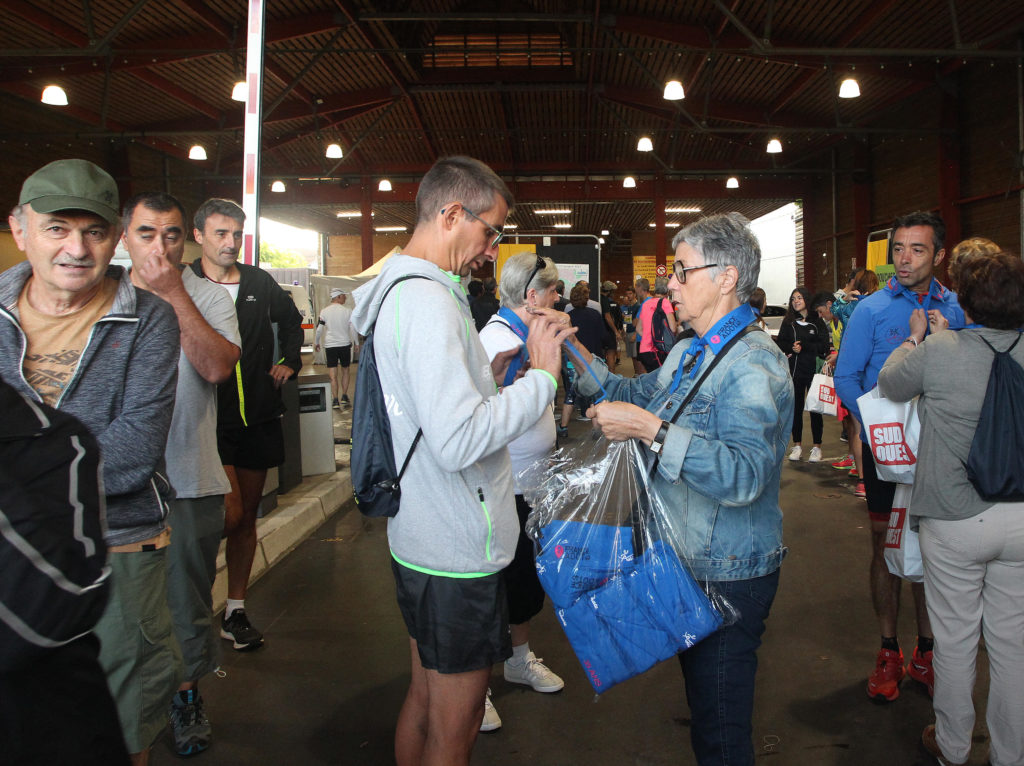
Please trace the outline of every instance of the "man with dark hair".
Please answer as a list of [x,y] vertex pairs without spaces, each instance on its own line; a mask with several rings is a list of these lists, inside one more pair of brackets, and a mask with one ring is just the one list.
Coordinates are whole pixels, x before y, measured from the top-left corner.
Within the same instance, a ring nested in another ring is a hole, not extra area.
[[167,553],[167,595],[176,635],[185,663],[185,679],[171,700],[170,714],[175,750],[181,756],[194,755],[210,746],[211,729],[198,688],[199,679],[220,666],[219,637],[214,625],[211,591],[216,572],[216,560],[224,525],[224,497],[231,487],[217,454],[217,384],[229,379],[240,356],[240,337],[233,303],[224,289],[200,278],[182,265],[186,234],[184,210],[178,200],[162,191],[139,194],[125,202],[123,242],[132,261],[131,280],[136,287],[156,294],[173,307],[182,331],[175,404],[165,455],[168,477],[175,492],[169,515],[175,538]]
[[936,281],[932,273],[945,257],[943,242],[945,226],[941,218],[931,213],[917,212],[895,219],[890,244],[895,274],[882,289],[861,300],[847,325],[837,362],[835,380],[836,390],[844,405],[861,423],[861,438],[864,443],[862,472],[871,523],[873,553],[870,569],[871,595],[881,632],[881,647],[867,685],[868,696],[880,701],[893,701],[899,696],[899,684],[905,674],[925,685],[930,693],[933,687],[932,652],[933,638],[925,607],[923,584],[912,584],[918,625],[918,641],[909,664],[904,670],[904,656],[897,639],[897,623],[902,580],[889,572],[884,560],[884,542],[896,484],[878,480],[870,445],[857,404],[857,398],[875,387],[880,370],[888,357],[908,336],[910,315],[916,309],[923,309],[934,321],[946,321],[954,329],[964,327],[964,315],[955,294]]
[[[284,443],[280,417],[284,410],[279,389],[284,382],[296,376],[301,368],[302,319],[290,296],[263,269],[237,262],[245,218],[242,208],[231,200],[213,198],[203,203],[194,216],[194,237],[202,249],[202,256],[191,264],[195,274],[223,287],[235,304],[241,341],[241,357],[235,366],[234,375],[218,387],[218,452],[232,489],[225,499],[226,560],[228,575],[227,603],[221,627],[221,637],[232,642],[234,650],[254,650],[263,644],[263,634],[252,626],[243,606],[257,543],[256,520],[268,469],[284,462]],[[278,356],[275,352],[273,323],[277,323]]]
[[608,329],[609,336],[606,341],[605,352],[604,356],[609,369],[614,371],[618,363],[618,344],[623,341],[623,317],[618,303],[613,298],[612,293],[618,286],[612,281],[604,281],[601,286],[600,303],[602,316]]
[[52,162],[31,175],[22,187],[19,203],[9,219],[14,240],[28,260],[0,274],[0,376],[29,402],[43,402],[78,418],[100,444],[107,509],[105,538],[112,572],[110,600],[94,631],[100,642],[100,661],[116,704],[127,748],[135,764],[146,764],[151,745],[166,725],[166,703],[181,680],[181,659],[167,602],[167,550],[172,534],[166,522],[169,489],[162,464],[173,409],[180,347],[178,324],[172,307],[152,294],[135,288],[124,268],[110,265],[120,230],[117,185],[111,176],[89,161],[74,159]]
[[480,331],[487,322],[500,308],[500,304],[496,296],[497,282],[493,277],[487,277],[482,284],[482,292],[472,303],[471,308],[472,314],[477,330]]
[[469,283],[467,288],[468,300],[471,307],[475,301],[483,292],[483,283],[477,279],[472,279]]
[[485,696],[492,665],[512,657],[503,570],[513,558],[519,534],[507,444],[530,429],[549,409],[555,393],[561,342],[569,333],[536,314],[524,333],[531,369],[497,394],[511,359],[521,353],[520,346],[497,354],[492,364],[477,334],[465,330],[471,314],[461,284],[473,270],[496,260],[504,222],[512,203],[512,193],[491,169],[468,156],[442,159],[424,177],[417,195],[418,223],[404,251],[388,260],[378,278],[357,289],[353,324],[363,336],[373,330],[381,389],[389,401],[388,414],[396,451],[404,454],[420,433],[422,438],[403,475],[400,512],[388,521],[387,531],[399,606],[409,634],[411,681],[396,727],[395,754],[398,766],[467,764],[483,718]]

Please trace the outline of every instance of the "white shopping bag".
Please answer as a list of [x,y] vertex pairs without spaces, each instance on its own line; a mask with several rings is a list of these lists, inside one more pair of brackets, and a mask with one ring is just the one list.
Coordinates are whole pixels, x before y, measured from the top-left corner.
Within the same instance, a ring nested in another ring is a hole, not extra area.
[[868,443],[876,468],[877,477],[884,481],[912,484],[914,480],[920,434],[920,421],[917,414],[917,398],[907,402],[894,402],[885,398],[875,388],[858,398],[857,402]]
[[837,416],[837,398],[832,377],[818,372],[813,378],[806,397],[804,409],[809,412],[833,416]]
[[917,532],[910,529],[908,508],[912,492],[912,485],[899,484],[896,489],[885,541],[884,559],[891,574],[912,582],[923,582],[923,567]]

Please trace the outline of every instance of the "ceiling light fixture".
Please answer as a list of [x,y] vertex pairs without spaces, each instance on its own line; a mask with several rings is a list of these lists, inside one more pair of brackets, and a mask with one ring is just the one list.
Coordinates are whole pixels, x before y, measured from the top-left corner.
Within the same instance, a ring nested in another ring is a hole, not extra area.
[[282,193],[286,191],[286,187],[283,181],[277,180],[272,183],[271,188],[271,192]]
[[48,85],[43,90],[41,96],[41,102],[45,104],[59,106],[64,106],[68,105],[67,95],[64,89],[58,85]]
[[702,212],[702,208],[698,207],[666,207],[665,210],[666,213],[698,213]]
[[382,192],[388,192],[392,191],[392,185],[389,179],[381,179],[378,186],[378,190]]
[[[667,222],[664,224],[666,228],[676,228],[681,226],[681,224],[677,222]],[[654,222],[648,224],[650,228],[656,228],[656,223],[652,223]]]
[[245,80],[240,80],[234,83],[231,95],[231,99],[243,103],[247,100],[247,93],[248,89]]
[[780,140],[777,138],[771,138],[766,147],[766,152],[773,154],[782,152],[782,146]]
[[684,90],[682,84],[679,80],[670,80],[666,82],[664,89],[663,96],[664,100],[681,100],[685,98]]
[[536,209],[532,212],[539,215],[562,215],[571,213],[571,209],[567,208],[555,208],[551,209]]
[[636,188],[636,179],[632,176],[626,176],[623,180],[623,188]]
[[739,182],[737,177],[728,177],[726,184],[726,188],[730,189],[734,189],[739,188]]
[[642,136],[638,141],[636,149],[641,152],[649,152],[653,151],[653,144],[651,138],[647,136]]
[[608,236],[610,235],[610,231],[606,229],[603,229],[601,232],[601,236]]
[[512,223],[507,223],[503,224],[503,229],[514,229],[518,228],[518,224]]
[[384,233],[389,232],[402,232],[407,231],[407,226],[381,226],[379,227],[375,227],[375,231]]
[[325,156],[332,159],[339,159],[343,157],[343,151],[341,146],[337,143],[331,143],[326,147]]
[[196,145],[191,146],[188,157],[192,160],[203,161],[207,160],[207,154],[205,149],[202,145],[196,144]]
[[851,77],[843,80],[840,86],[838,96],[845,99],[857,98],[861,95],[859,85],[856,79]]
[[342,218],[357,218],[361,217],[361,211],[343,211],[337,213],[335,217]]
[[552,225],[555,228],[562,229],[566,229],[571,228],[572,224],[570,223],[556,223]]

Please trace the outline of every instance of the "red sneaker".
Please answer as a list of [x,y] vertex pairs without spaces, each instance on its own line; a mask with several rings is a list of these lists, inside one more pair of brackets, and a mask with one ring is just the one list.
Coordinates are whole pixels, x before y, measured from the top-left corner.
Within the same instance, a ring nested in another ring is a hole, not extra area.
[[931,698],[934,694],[934,688],[933,651],[928,651],[921,655],[918,650],[915,646],[911,661],[907,666],[906,672],[911,678],[925,686]]
[[852,468],[854,465],[852,455],[848,455],[841,460],[831,463],[832,467],[839,470],[844,470]]
[[851,478],[860,478],[859,474],[856,468],[851,468],[849,472],[850,479]]
[[878,701],[885,702],[891,702],[899,696],[899,684],[904,676],[904,669],[903,665],[904,657],[902,651],[880,649],[877,656],[876,667],[868,679],[867,688],[868,696]]
[[864,482],[858,482],[856,486],[854,494],[860,498],[866,498],[866,492]]

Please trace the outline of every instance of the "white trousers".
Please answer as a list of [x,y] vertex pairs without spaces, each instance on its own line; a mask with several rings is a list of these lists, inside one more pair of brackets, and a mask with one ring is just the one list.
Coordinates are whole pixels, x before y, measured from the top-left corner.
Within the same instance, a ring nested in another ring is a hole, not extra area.
[[933,707],[936,715],[936,740],[945,757],[955,763],[968,761],[975,719],[972,695],[976,677],[976,661],[979,638],[983,633],[990,664],[990,684],[986,719],[991,740],[991,766],[1024,766],[1024,503],[1000,503],[969,519],[952,521],[921,517],[919,528],[927,606],[935,638],[933,661],[935,680]]

